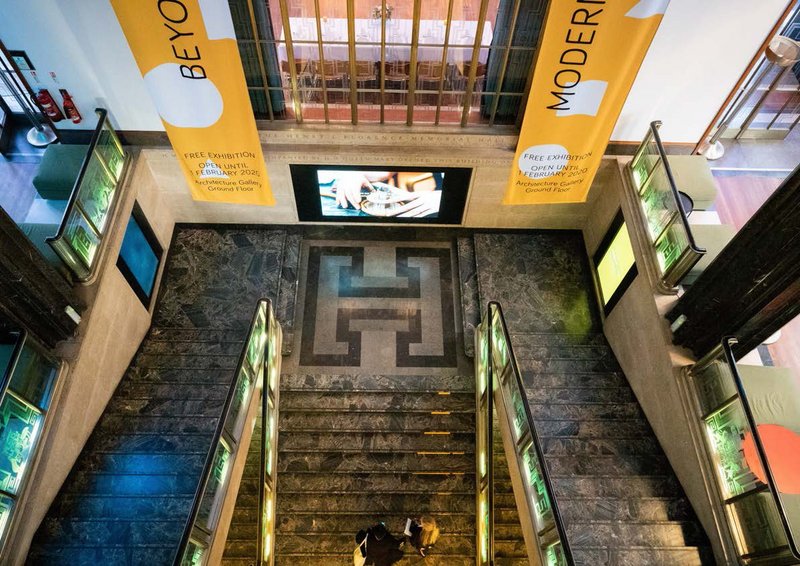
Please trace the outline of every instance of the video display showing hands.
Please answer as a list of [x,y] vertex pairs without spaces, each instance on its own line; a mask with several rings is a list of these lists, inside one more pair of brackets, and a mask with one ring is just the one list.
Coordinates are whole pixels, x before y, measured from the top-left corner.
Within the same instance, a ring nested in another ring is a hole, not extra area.
[[396,172],[374,171],[337,171],[327,170],[318,172],[318,177],[323,216],[363,216],[413,218],[437,218],[440,210],[444,172]]

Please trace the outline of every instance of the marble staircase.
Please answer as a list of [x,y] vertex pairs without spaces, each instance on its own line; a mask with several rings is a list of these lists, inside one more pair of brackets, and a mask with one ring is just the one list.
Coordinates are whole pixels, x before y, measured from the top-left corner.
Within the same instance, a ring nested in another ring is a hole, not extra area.
[[575,335],[559,333],[523,333],[511,335],[511,343],[521,371],[529,405],[539,434],[576,565],[611,565],[640,566],[675,565],[691,566],[714,563],[708,541],[633,393],[602,333]]
[[474,378],[470,375],[447,376],[286,374],[281,377],[277,503],[276,562],[277,566],[351,565],[355,532],[383,520],[390,532],[401,536],[406,517],[430,514],[436,518],[443,534],[427,560],[406,549],[406,557],[399,563],[458,566],[475,564],[474,405]]
[[173,563],[187,521],[206,457],[212,445],[217,424],[222,414],[227,393],[236,375],[235,368],[246,337],[246,330],[226,330],[156,327],[151,329],[116,390],[35,536],[27,560],[30,565],[120,564],[148,566]]

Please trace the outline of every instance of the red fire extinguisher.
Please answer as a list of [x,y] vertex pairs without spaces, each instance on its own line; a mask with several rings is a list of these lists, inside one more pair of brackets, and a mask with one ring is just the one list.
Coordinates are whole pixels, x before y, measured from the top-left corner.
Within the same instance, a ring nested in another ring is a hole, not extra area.
[[52,122],[57,122],[63,120],[64,116],[47,89],[40,89],[36,96],[36,100],[41,107],[44,113],[49,117]]
[[74,103],[71,96],[66,89],[59,89],[63,99],[62,105],[67,118],[76,124],[80,123],[82,121],[82,117]]

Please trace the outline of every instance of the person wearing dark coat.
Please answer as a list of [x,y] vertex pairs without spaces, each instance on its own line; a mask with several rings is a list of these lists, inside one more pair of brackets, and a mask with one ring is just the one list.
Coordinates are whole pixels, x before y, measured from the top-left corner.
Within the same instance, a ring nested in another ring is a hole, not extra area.
[[403,551],[399,548],[401,541],[389,533],[383,523],[379,523],[365,530],[361,530],[356,534],[355,541],[358,546],[364,541],[364,536],[368,537],[366,547],[366,560],[365,564],[368,566],[391,566],[403,558]]

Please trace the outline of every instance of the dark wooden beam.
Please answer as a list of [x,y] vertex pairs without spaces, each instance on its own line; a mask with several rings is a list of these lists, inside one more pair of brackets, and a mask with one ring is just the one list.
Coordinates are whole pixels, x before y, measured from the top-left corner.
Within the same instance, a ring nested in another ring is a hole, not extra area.
[[723,336],[735,335],[740,343],[736,350],[737,356],[747,352],[800,313],[800,166],[782,184],[681,298],[667,316],[671,322],[682,321],[674,333],[674,343],[688,347],[698,356],[703,356],[720,343]]
[[25,328],[47,346],[53,348],[56,343],[73,335],[77,325],[67,314],[66,307],[71,307],[78,313],[84,312],[85,305],[75,292],[70,282],[43,258],[36,248],[27,238],[6,212],[0,209],[0,314],[17,326]]

